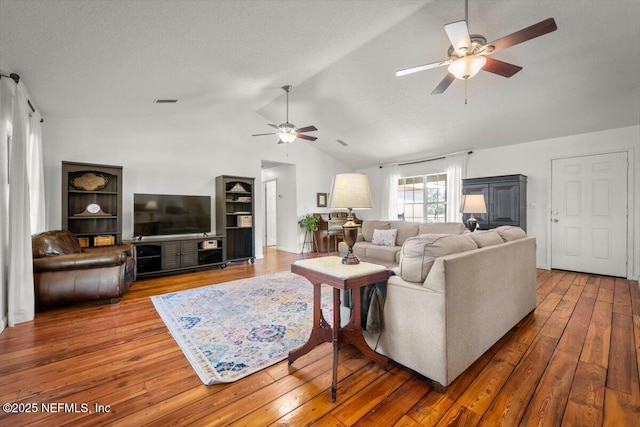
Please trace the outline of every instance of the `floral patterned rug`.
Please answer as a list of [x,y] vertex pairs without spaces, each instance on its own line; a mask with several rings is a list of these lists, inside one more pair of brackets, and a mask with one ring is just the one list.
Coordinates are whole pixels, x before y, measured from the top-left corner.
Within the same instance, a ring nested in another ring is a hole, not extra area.
[[[285,359],[289,351],[304,344],[310,336],[312,326],[313,296],[313,287],[309,281],[301,276],[288,272],[282,272],[150,297],[153,304],[178,344],[200,378],[207,385],[234,381]],[[325,319],[330,323],[332,318],[331,307],[331,287],[323,286],[322,303]]]

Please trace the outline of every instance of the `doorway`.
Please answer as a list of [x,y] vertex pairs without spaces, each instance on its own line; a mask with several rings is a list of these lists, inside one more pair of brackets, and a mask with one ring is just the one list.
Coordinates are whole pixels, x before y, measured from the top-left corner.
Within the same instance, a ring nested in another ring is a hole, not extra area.
[[557,159],[552,160],[551,199],[551,268],[621,277],[627,277],[628,225],[627,221],[628,201],[628,153],[624,152],[613,153]]
[[263,182],[265,201],[265,246],[277,246],[277,181],[274,180]]

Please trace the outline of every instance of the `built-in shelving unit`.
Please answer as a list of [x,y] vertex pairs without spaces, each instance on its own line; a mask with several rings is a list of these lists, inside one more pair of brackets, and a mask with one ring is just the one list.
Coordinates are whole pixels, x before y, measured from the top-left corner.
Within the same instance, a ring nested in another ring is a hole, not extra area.
[[254,210],[255,202],[254,197],[255,178],[223,175],[216,177],[216,230],[223,233],[226,237],[226,258],[227,262],[248,260],[253,263],[255,259],[255,231]]
[[81,163],[62,161],[62,228],[73,232],[79,239],[81,246],[90,247],[122,243],[122,166],[116,166]]

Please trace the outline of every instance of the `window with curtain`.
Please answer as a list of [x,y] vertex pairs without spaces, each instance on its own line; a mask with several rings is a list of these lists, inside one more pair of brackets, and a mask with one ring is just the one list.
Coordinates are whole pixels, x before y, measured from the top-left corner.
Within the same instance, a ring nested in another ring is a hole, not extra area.
[[447,173],[441,173],[439,174],[427,175],[408,177],[398,179],[398,219],[407,221],[418,222],[445,222],[447,214],[447,201],[446,197],[447,191]]

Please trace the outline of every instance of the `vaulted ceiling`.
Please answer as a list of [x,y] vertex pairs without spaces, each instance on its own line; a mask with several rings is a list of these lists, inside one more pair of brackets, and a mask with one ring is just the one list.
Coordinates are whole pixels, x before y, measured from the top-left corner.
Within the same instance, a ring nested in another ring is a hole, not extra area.
[[[396,78],[394,72],[399,69],[446,59],[449,42],[442,25],[464,19],[464,1],[390,0],[211,0],[142,0],[138,1],[0,0],[0,71],[19,73],[40,111],[46,117],[110,117],[186,113],[203,110],[217,113],[256,112],[265,118],[264,128],[247,127],[246,134],[256,144],[276,144],[277,137],[250,137],[254,133],[270,132],[267,123],[281,124],[285,119],[285,98],[280,86],[291,83],[289,120],[297,126],[316,125],[317,142],[297,141],[293,143],[310,144],[357,168],[445,154],[459,151],[511,144],[640,124],[640,2],[636,0],[521,0],[469,1],[469,31],[493,40],[553,16],[559,30],[494,54],[495,58],[524,67],[510,79],[483,72],[466,82],[456,80],[442,96],[429,94],[447,73],[445,67]],[[153,99],[178,98],[175,105],[153,104]]]

